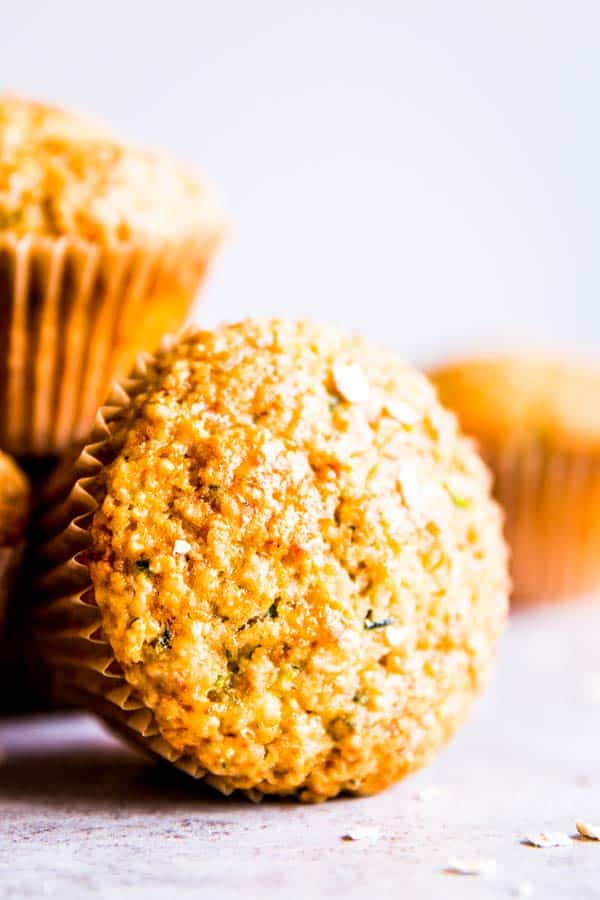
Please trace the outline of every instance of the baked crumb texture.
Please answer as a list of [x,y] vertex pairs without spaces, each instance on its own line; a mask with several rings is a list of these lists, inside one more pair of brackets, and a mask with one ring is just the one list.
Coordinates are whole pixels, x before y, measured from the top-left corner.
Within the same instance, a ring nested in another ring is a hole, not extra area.
[[79,473],[98,473],[78,483],[59,519],[65,524],[75,511],[85,514],[46,546],[46,565],[52,568],[62,553],[63,566],[45,579],[48,601],[42,615],[42,643],[63,684],[84,686],[88,702],[164,756],[227,793],[240,788],[256,799],[264,794],[294,794],[307,801],[319,801],[343,792],[370,795],[425,763],[455,729],[485,678],[506,611],[507,575],[500,513],[489,495],[489,475],[470,443],[459,435],[454,416],[442,410],[428,381],[391,355],[359,339],[304,323],[250,320],[210,332],[195,332],[157,356],[121,398],[80,462]]
[[0,231],[8,230],[17,235],[68,236],[103,244],[170,239],[196,235],[221,225],[221,214],[212,188],[194,175],[165,157],[122,143],[106,129],[66,110],[11,95],[2,95],[0,99]]
[[596,590],[600,587],[600,419],[597,400],[600,389],[600,369],[596,366],[554,359],[513,355],[471,360],[444,366],[430,373],[442,402],[456,413],[464,430],[478,441],[482,454],[495,474],[495,495],[506,512],[506,534],[511,553],[511,566],[515,601],[527,603],[560,600]]

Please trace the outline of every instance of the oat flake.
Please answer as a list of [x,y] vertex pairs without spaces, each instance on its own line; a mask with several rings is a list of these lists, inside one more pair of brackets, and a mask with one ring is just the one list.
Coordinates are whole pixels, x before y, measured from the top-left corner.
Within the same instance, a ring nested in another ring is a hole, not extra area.
[[385,404],[385,409],[388,414],[402,424],[407,425],[415,425],[421,418],[421,414],[408,403],[400,400],[388,400]]
[[347,841],[376,841],[381,835],[379,829],[375,827],[367,826],[356,826],[342,836],[342,840]]
[[187,540],[179,539],[174,542],[173,553],[176,555],[183,554],[187,554],[191,549],[191,545]]
[[590,840],[600,841],[600,825],[591,825],[580,820],[579,819],[576,823],[577,832],[582,836]]
[[464,875],[482,875],[488,877],[494,877],[497,869],[496,860],[488,858],[479,858],[465,859],[453,857],[449,859],[446,869],[448,873]]
[[386,628],[385,633],[385,639],[390,646],[399,646],[406,642],[409,635],[409,629],[405,627],[392,625]]
[[543,848],[570,846],[571,840],[567,834],[560,832],[539,832],[541,833],[527,835],[524,840],[525,843],[534,847]]
[[342,398],[351,403],[367,403],[369,396],[369,384],[365,375],[361,367],[356,364],[350,364],[338,363],[333,366],[333,377],[336,388]]

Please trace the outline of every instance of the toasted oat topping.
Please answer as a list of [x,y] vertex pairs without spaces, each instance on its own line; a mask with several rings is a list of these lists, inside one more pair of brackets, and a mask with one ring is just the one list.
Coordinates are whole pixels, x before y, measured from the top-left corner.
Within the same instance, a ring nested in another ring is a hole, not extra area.
[[351,403],[366,403],[369,398],[369,383],[360,365],[353,363],[348,364],[338,362],[333,365],[332,371],[335,387],[343,399]]
[[420,419],[420,414],[415,408],[405,401],[391,399],[386,402],[385,407],[385,411],[391,416],[403,424],[410,426],[415,425]]
[[190,552],[192,546],[187,540],[181,539],[177,539],[174,543],[173,552],[175,555],[182,554],[184,555]]

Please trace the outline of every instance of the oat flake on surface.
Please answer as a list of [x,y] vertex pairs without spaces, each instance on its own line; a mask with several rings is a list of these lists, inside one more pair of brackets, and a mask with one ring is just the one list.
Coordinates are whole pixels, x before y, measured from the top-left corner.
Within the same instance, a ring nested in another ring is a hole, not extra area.
[[525,837],[524,843],[539,848],[562,847],[570,845],[571,840],[567,834],[560,832],[542,832],[535,834],[530,834]]
[[600,825],[591,824],[578,820],[576,823],[576,828],[579,835],[593,841],[600,841]]
[[378,828],[370,826],[355,826],[342,835],[342,840],[347,841],[376,841],[381,835],[380,831]]
[[449,859],[446,869],[446,872],[453,874],[468,875],[482,875],[487,877],[491,877],[495,876],[497,868],[496,860],[488,858],[474,858],[468,859],[453,857]]

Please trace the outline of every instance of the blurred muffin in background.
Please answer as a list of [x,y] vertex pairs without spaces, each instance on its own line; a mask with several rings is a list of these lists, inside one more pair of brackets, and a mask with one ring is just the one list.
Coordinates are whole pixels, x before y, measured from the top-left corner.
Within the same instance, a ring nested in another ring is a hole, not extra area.
[[506,613],[508,580],[500,511],[490,497],[488,472],[468,441],[458,431],[455,417],[441,408],[427,379],[390,354],[360,339],[306,323],[250,320],[210,332],[194,332],[139,367],[134,378],[114,394],[72,475],[70,496],[53,504],[41,522],[37,582],[39,643],[60,695],[88,706],[150,749],[226,793],[239,788],[256,798],[264,794],[293,794],[312,802],[342,793],[372,794],[424,764],[454,732],[486,678]]
[[182,168],[155,154],[121,144],[104,129],[65,111],[15,96],[0,97],[0,445],[15,455],[42,455],[55,453],[88,431],[96,410],[116,377],[125,373],[140,350],[154,350],[163,334],[180,328],[223,231],[223,221],[212,189]]
[[13,460],[7,454],[0,452],[0,625],[3,622],[18,566],[23,550],[29,510],[29,487],[27,479]]
[[600,367],[550,358],[513,355],[474,359],[443,366],[429,373],[437,387],[441,402],[457,413],[464,431],[476,438],[495,475],[495,492],[506,513],[506,533],[511,553],[511,566],[515,601],[532,603],[563,598],[600,590]]

